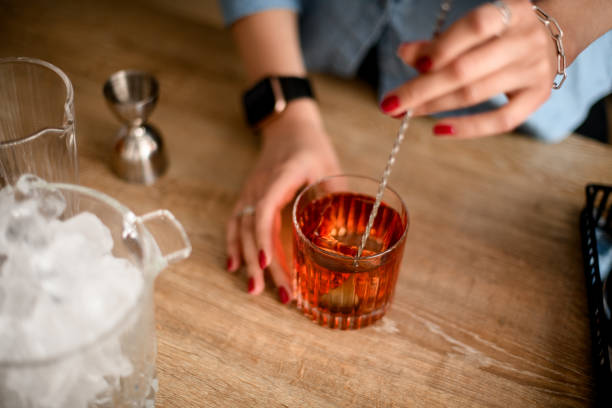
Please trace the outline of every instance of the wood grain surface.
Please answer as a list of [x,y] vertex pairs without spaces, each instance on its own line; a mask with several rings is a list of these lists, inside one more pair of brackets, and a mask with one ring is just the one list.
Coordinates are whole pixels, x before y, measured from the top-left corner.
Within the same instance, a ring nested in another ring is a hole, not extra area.
[[[224,227],[233,204],[258,152],[258,139],[244,126],[239,100],[245,77],[228,33],[222,28],[215,3],[210,0],[156,1],[35,1],[1,0],[0,5],[0,56],[34,56],[57,64],[74,83],[81,183],[112,195],[139,214],[159,208],[170,209],[184,225],[193,243],[192,257],[167,269],[158,278],[155,292],[160,390],[156,401],[159,407],[441,407],[590,406],[594,397],[587,304],[581,261],[578,215],[584,201],[584,187],[587,182],[612,183],[612,147],[572,136],[557,145],[545,145],[517,134],[467,141],[440,140],[431,136],[431,120],[414,120],[390,181],[408,205],[412,221],[394,303],[388,315],[375,326],[356,331],[335,331],[315,325],[293,307],[282,307],[272,289],[257,298],[247,295],[245,273],[225,273]],[[118,123],[106,106],[100,88],[112,72],[128,67],[151,71],[159,79],[162,97],[150,120],[164,135],[170,159],[169,172],[152,187],[128,184],[116,178],[109,169],[111,148]],[[362,83],[318,75],[313,79],[327,126],[345,171],[379,177],[399,123],[378,113],[374,92]]]

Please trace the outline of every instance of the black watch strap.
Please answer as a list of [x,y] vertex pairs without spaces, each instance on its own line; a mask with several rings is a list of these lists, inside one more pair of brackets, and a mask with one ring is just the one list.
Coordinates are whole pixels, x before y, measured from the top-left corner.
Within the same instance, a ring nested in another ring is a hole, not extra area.
[[304,97],[308,97],[313,98],[314,96],[311,87],[310,82],[307,78],[295,77],[280,77],[278,78],[288,103],[291,100]]
[[245,92],[243,96],[243,101],[248,124],[253,127],[258,127],[267,120],[281,113],[286,107],[289,102],[296,99],[306,97],[315,98],[309,80],[302,77],[284,76],[282,77],[268,77],[261,80],[250,89]]

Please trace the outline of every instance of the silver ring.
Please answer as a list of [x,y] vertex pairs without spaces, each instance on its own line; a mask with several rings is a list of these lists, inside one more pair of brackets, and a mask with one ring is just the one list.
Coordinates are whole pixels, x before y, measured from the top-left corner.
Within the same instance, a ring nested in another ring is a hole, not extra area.
[[255,207],[251,205],[246,205],[248,206],[243,207],[241,211],[236,215],[240,216],[249,215],[253,215],[255,212]]
[[512,17],[512,13],[509,7],[504,1],[500,0],[496,0],[491,3],[491,4],[497,8],[501,14],[503,23],[504,24],[504,28],[498,35],[498,37],[502,33],[509,27]]

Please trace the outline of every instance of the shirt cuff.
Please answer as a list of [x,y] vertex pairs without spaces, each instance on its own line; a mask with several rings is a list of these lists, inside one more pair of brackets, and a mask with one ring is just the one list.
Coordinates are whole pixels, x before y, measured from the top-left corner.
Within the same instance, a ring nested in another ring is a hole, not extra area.
[[227,27],[239,19],[252,14],[266,10],[273,9],[288,9],[299,13],[301,10],[301,0],[219,0],[219,1],[224,21]]

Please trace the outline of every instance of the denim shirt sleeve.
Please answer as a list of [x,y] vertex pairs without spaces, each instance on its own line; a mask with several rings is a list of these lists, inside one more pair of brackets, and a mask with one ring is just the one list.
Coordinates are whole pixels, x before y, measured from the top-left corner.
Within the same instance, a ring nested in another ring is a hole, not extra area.
[[301,12],[301,0],[219,0],[220,5],[224,21],[227,27],[239,19],[248,15],[258,12],[271,9],[289,9],[297,12]]

